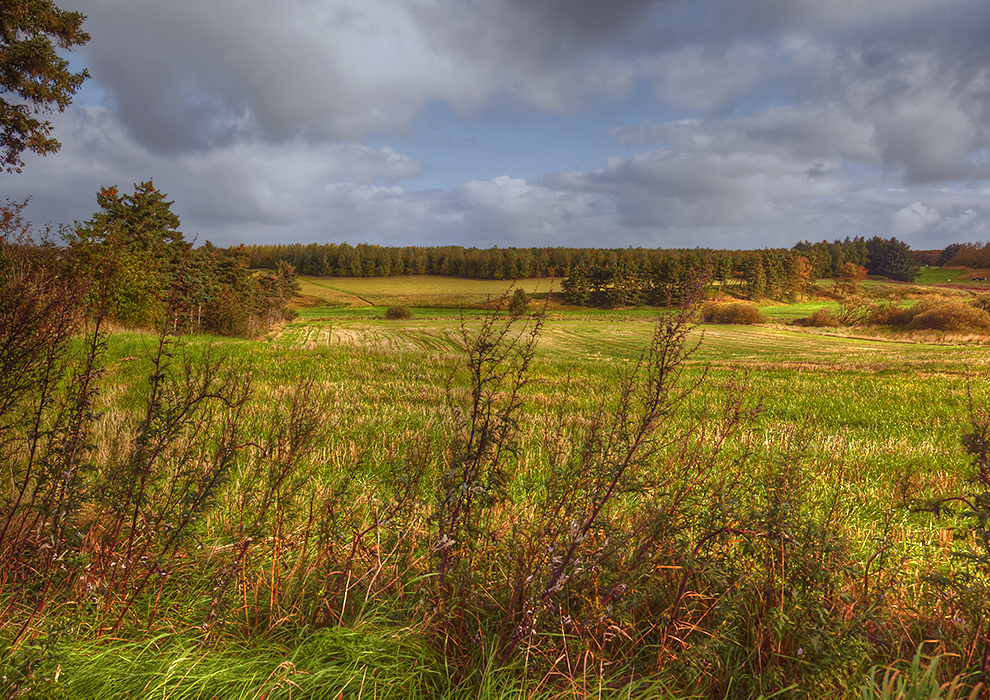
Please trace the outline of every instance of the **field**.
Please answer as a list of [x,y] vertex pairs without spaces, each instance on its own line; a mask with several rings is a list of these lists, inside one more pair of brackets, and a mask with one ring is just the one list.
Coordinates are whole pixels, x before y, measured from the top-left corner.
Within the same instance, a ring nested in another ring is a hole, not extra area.
[[[855,517],[870,528],[870,519],[890,504],[894,475],[912,466],[935,480],[953,481],[964,473],[967,461],[958,442],[968,421],[967,388],[973,380],[978,393],[990,362],[990,342],[980,338],[952,343],[939,336],[916,334],[910,342],[856,337],[770,324],[763,326],[700,326],[690,339],[701,346],[690,362],[693,373],[707,367],[716,384],[731,376],[748,376],[753,398],[763,403],[760,430],[808,429],[814,436],[808,455],[814,462],[829,462],[832,469],[854,475],[855,486],[844,484],[866,508]],[[308,321],[306,316],[271,335],[266,342],[273,346],[326,358],[332,349],[379,361],[388,357],[386,377],[399,367],[409,383],[422,362],[431,367],[437,356],[452,356],[462,348],[461,328],[476,329],[481,316],[478,311],[417,306],[414,279],[386,280],[378,304],[412,303],[416,319],[384,322],[380,306],[359,316],[351,309],[323,310],[321,321]],[[540,379],[527,398],[534,404],[547,407],[563,399],[547,389],[565,375],[578,384],[577,396],[590,395],[596,381],[613,381],[638,358],[650,341],[658,313],[652,310],[561,309],[550,311],[538,347]],[[443,377],[424,374],[420,385],[405,384],[401,393],[380,388],[381,378],[343,391],[368,394],[372,411],[386,397],[401,407],[403,394],[442,402],[440,394],[430,391]],[[438,291],[463,301],[480,299],[480,293],[470,293],[475,283],[463,280],[439,280],[422,293],[432,302]],[[773,320],[784,321],[836,303],[820,301],[765,307],[764,312]],[[369,288],[370,280],[332,280],[341,289]],[[509,288],[506,284],[486,283],[485,295]],[[838,449],[846,463],[839,465],[831,457]]]
[[[987,406],[990,344],[981,336],[911,335],[883,338],[780,325],[830,302],[769,306],[770,325],[692,327],[659,381],[666,393],[650,404],[650,375],[642,360],[672,311],[572,309],[551,298],[545,316],[510,321],[481,310],[511,285],[444,278],[306,279],[299,317],[256,342],[187,337],[167,356],[176,380],[157,402],[181,401],[199,370],[182,370],[177,359],[211,353],[245,377],[251,391],[230,425],[220,407],[179,427],[163,450],[160,494],[149,490],[133,513],[134,521],[189,501],[163,494],[177,490],[192,455],[220,455],[226,429],[247,456],[226,468],[211,505],[191,518],[160,519],[188,528],[181,541],[143,534],[111,543],[108,523],[87,519],[91,573],[102,561],[104,583],[68,584],[81,597],[24,619],[36,649],[7,669],[32,669],[37,689],[72,697],[362,697],[561,697],[594,694],[663,697],[860,697],[869,666],[905,659],[926,638],[949,672],[971,668],[981,647],[962,621],[966,609],[945,607],[923,577],[949,566],[954,519],[907,512],[904,502],[963,491],[970,461],[959,441],[970,427],[970,401]],[[109,337],[92,463],[124,464],[128,429],[142,435],[160,338],[123,332]],[[145,537],[144,556],[167,573],[149,583],[142,564],[131,565],[130,548]],[[630,444],[651,405],[658,409],[642,449]],[[408,305],[415,317],[397,322],[382,318],[388,305]],[[538,591],[543,584],[542,608],[525,609],[525,590]],[[568,542],[586,564],[569,563],[559,546]],[[544,279],[518,285],[540,295],[551,286]],[[5,614],[12,625],[25,601],[11,600]],[[502,436],[489,443],[474,443],[479,428]],[[626,450],[628,472],[612,472]]]
[[560,279],[536,279],[513,281],[474,280],[437,276],[371,278],[323,278],[300,276],[301,294],[314,308],[303,311],[304,315],[318,314],[318,309],[328,307],[368,307],[396,305],[449,308],[483,308],[492,299],[497,299],[511,287],[518,287],[533,295],[541,296],[560,287]]

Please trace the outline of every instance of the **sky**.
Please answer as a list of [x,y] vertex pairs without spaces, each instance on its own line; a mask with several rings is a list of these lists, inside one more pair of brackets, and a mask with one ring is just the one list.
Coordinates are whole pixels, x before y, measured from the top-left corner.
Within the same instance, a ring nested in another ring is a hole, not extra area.
[[990,2],[983,0],[178,0],[57,0],[61,9],[83,11],[91,41],[67,57],[91,74],[69,109],[51,116],[62,151],[44,158],[26,153],[23,173],[0,173],[0,197],[31,198],[26,214],[36,225],[81,222],[93,216],[99,187],[117,184],[124,192],[149,179],[173,201],[186,239],[218,245],[345,242],[390,245],[540,246],[754,249],[857,236],[897,237],[917,249],[940,249],[951,243],[990,240]]

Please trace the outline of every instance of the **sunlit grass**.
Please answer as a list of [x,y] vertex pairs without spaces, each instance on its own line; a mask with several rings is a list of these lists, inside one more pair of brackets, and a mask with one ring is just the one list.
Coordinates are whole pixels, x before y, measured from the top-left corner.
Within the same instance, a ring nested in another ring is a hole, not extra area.
[[[862,561],[874,557],[882,543],[907,581],[898,592],[905,606],[913,604],[922,571],[947,557],[945,526],[897,508],[904,483],[915,496],[956,492],[968,464],[958,442],[967,418],[969,382],[985,374],[990,358],[985,346],[951,344],[919,334],[904,342],[837,336],[769,323],[763,326],[702,326],[690,337],[701,346],[687,362],[687,380],[706,378],[683,411],[667,418],[664,435],[681,435],[693,416],[714,415],[732,381],[748,382],[748,403],[763,409],[726,452],[750,459],[744,480],[782,460],[779,444],[795,445],[788,457],[801,465],[808,506],[845,537]],[[244,442],[261,444],[278,430],[297,384],[306,383],[321,426],[272,519],[287,542],[315,522],[334,528],[341,548],[388,504],[391,473],[428,449],[441,455],[451,436],[450,396],[465,388],[455,371],[464,349],[463,332],[478,333],[480,312],[418,307],[412,320],[386,321],[379,307],[316,307],[259,341],[182,338],[183,351],[219,353],[250,371],[255,395],[243,414]],[[89,644],[84,615],[73,617],[78,645],[67,644],[65,685],[80,697],[116,697],[121,692],[137,697],[297,697],[458,696],[451,669],[439,667],[435,650],[416,645],[422,600],[412,593],[382,585],[339,604],[340,627],[315,634],[295,628],[290,612],[307,604],[293,586],[332,574],[310,566],[304,550],[280,549],[272,537],[256,543],[250,561],[242,562],[229,610],[198,637],[182,632],[137,642]],[[636,364],[652,337],[656,310],[554,310],[546,319],[509,463],[508,501],[491,516],[494,529],[504,532],[526,517],[542,494],[540,477],[551,467],[546,431],[556,409],[578,422],[611,410],[618,381]],[[110,465],[122,453],[131,414],[147,391],[156,337],[123,332],[110,337],[93,461]],[[206,552],[228,552],[259,491],[257,466],[247,459],[232,471],[221,501],[198,525],[188,545]],[[184,631],[202,623],[217,569],[192,557],[179,559],[167,584],[168,625]],[[387,545],[372,541],[357,554],[385,581],[425,568],[426,551],[387,564]],[[473,696],[538,695],[543,690],[523,673],[472,679]],[[604,690],[601,676],[572,674],[573,696]],[[427,514],[416,512],[405,526],[412,541],[429,542]],[[130,631],[141,630],[146,610],[137,605],[128,618]],[[777,307],[802,316],[818,304]],[[251,636],[251,644],[235,641],[237,633]],[[340,511],[319,511],[324,501]],[[988,393],[977,383],[978,401]],[[547,692],[568,696],[559,686]]]

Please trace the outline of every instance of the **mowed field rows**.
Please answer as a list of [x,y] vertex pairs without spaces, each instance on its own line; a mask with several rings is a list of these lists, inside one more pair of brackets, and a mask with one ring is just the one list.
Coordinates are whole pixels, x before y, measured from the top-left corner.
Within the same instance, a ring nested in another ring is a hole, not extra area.
[[491,300],[499,298],[511,288],[521,288],[529,294],[540,295],[560,289],[560,279],[532,279],[515,281],[493,280],[475,280],[438,276],[422,276],[371,278],[323,278],[308,276],[300,276],[301,295],[310,302],[330,307],[362,307],[401,304],[409,306],[459,308],[483,306]]
[[[829,371],[881,371],[898,369],[939,374],[946,372],[975,372],[990,365],[990,347],[981,343],[958,344],[915,342],[835,335],[782,326],[700,326],[693,337],[701,344],[696,358],[720,367],[754,369],[811,369]],[[270,334],[268,342],[287,348],[340,345],[371,350],[435,351],[463,348],[462,328],[470,332],[480,326],[482,316],[473,310],[464,313],[391,322],[380,317],[327,316],[315,320],[303,317]],[[596,318],[580,314],[556,313],[548,314],[541,333],[540,352],[557,359],[588,360],[617,363],[636,359],[651,338],[658,313],[622,318],[617,314]]]

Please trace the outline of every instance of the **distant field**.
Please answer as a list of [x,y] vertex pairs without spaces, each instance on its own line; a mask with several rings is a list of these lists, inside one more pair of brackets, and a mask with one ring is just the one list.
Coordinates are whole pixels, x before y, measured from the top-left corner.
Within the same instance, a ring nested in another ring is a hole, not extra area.
[[[520,288],[532,295],[543,295],[552,290],[559,291],[561,279],[540,278],[514,281],[477,280],[438,276],[409,276],[378,278],[327,278],[300,276],[301,294],[316,307],[361,307],[399,305],[422,307],[482,307],[491,299],[496,299],[512,288]],[[312,308],[302,310],[305,316],[319,315],[318,311]]]
[[927,268],[923,267],[913,284],[923,285],[964,284],[968,287],[985,287],[990,292],[990,283],[981,281],[974,281],[974,278],[980,278],[987,275],[987,271],[952,268],[931,267]]

